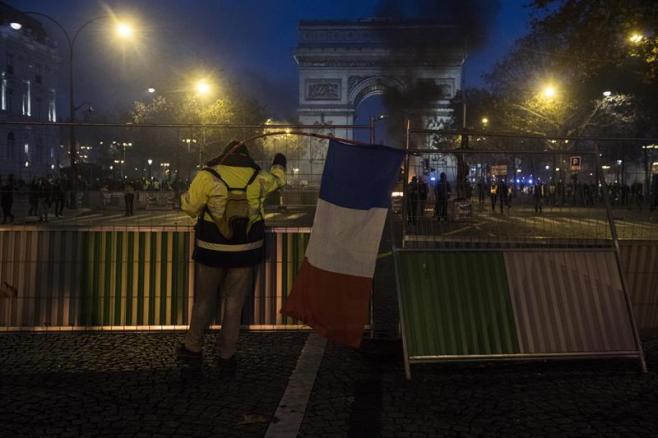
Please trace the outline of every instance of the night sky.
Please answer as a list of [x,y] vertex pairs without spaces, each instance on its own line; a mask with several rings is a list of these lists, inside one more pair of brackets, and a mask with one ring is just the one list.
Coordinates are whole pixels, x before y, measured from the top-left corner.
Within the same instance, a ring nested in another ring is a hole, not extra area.
[[[71,32],[88,18],[104,14],[107,8],[122,17],[126,12],[140,29],[139,43],[121,46],[112,40],[107,21],[95,23],[83,31],[76,46],[76,103],[89,102],[101,113],[112,117],[135,100],[147,98],[146,89],[152,86],[165,92],[180,88],[197,73],[213,67],[219,69],[224,86],[238,83],[268,107],[274,117],[294,116],[297,99],[297,71],[292,55],[297,42],[297,24],[300,19],[353,19],[373,16],[379,0],[151,0],[98,2],[93,0],[14,0],[7,2],[20,10],[43,12],[57,19]],[[483,85],[481,77],[512,45],[515,39],[527,32],[529,23],[527,0],[501,0],[500,12],[487,18],[491,26],[486,43],[481,49],[471,53],[466,66],[466,87]],[[60,106],[65,105],[66,81],[60,85]],[[60,30],[46,23],[52,37],[60,39]],[[62,74],[66,72],[66,58],[63,54]]]

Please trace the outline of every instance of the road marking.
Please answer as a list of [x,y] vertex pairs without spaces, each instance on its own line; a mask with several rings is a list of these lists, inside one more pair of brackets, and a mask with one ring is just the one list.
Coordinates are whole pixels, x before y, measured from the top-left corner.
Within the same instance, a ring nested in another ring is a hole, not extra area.
[[480,223],[471,225],[465,226],[461,228],[444,233],[441,235],[448,236],[446,235],[451,235],[459,233],[483,224],[481,221]]
[[298,359],[296,367],[291,376],[287,387],[281,399],[273,418],[264,436],[265,438],[292,437],[297,437],[301,425],[319,367],[325,350],[326,340],[312,332],[308,337],[306,342]]
[[507,222],[504,220],[493,216],[489,216],[484,214],[479,216],[480,217],[483,219],[488,220],[494,222]]
[[559,220],[551,219],[546,217],[542,217],[542,220],[548,223],[555,225],[564,225],[563,222],[557,221]]
[[630,222],[623,220],[615,220],[616,225],[617,224],[623,226],[638,227],[647,229],[656,228],[639,222]]

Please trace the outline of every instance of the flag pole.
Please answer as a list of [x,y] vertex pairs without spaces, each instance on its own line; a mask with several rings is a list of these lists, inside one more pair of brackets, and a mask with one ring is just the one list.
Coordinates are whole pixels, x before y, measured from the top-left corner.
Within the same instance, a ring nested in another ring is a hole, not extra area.
[[406,123],[406,131],[405,154],[404,166],[403,175],[402,217],[402,240],[401,244],[403,249],[405,246],[406,229],[407,207],[407,186],[408,182],[409,162],[410,135],[411,127],[411,120],[407,118]]

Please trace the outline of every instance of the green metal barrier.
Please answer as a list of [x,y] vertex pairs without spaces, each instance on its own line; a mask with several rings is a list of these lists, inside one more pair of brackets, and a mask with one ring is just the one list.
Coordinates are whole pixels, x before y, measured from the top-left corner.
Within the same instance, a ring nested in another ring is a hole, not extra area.
[[[6,282],[17,290],[17,297],[0,297],[0,330],[90,330],[185,329],[189,323],[193,301],[194,282],[192,254],[194,243],[194,233],[192,227],[132,227],[114,228],[92,227],[85,229],[47,229],[25,226],[21,227],[6,227],[0,230],[0,281]],[[266,233],[266,258],[259,268],[254,293],[247,298],[242,317],[243,326],[255,329],[294,328],[302,327],[297,321],[282,316],[279,312],[286,299],[303,258],[310,231],[306,229],[279,229]]]
[[452,360],[553,358],[563,357],[638,357],[645,368],[639,337],[634,326],[630,302],[623,289],[613,252],[609,250],[446,250],[394,249],[405,360],[405,374],[410,379],[410,363]]

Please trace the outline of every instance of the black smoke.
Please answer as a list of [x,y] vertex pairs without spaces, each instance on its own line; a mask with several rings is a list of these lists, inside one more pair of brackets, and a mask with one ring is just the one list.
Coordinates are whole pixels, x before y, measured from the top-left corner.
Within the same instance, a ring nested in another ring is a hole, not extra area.
[[[377,18],[385,18],[402,21],[407,20],[420,19],[437,22],[442,24],[458,26],[467,43],[469,51],[476,50],[484,45],[491,29],[501,8],[501,0],[380,0],[375,7],[374,13]],[[442,44],[438,40],[436,44]]]

